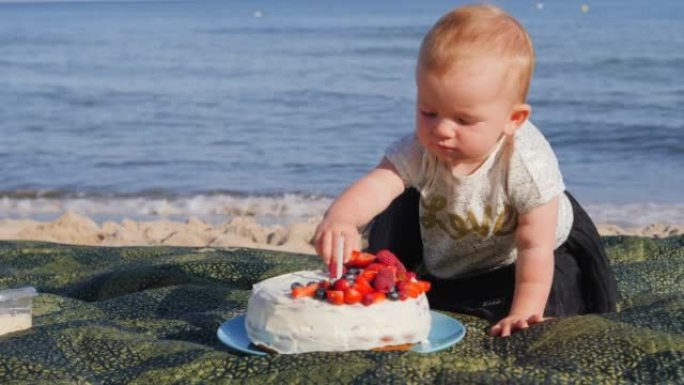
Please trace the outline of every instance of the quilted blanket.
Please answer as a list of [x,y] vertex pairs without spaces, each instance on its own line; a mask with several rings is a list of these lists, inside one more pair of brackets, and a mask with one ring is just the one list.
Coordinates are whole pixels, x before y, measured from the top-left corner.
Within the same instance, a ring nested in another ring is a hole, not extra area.
[[34,300],[34,324],[31,329],[0,336],[0,384],[193,384],[198,383],[297,384],[451,383],[458,384],[509,383],[532,384],[635,384],[684,383],[684,236],[656,239],[629,237],[608,237],[604,239],[618,283],[621,297],[617,313],[577,316],[548,321],[507,338],[487,337],[488,323],[477,318],[450,313],[468,328],[463,341],[439,353],[381,352],[314,353],[294,355],[250,356],[232,351],[218,340],[215,333],[223,322],[244,312],[252,284],[265,278],[297,270],[323,268],[317,257],[253,249],[210,249],[159,247],[88,247],[32,242],[0,242],[0,289],[32,285],[40,292]]

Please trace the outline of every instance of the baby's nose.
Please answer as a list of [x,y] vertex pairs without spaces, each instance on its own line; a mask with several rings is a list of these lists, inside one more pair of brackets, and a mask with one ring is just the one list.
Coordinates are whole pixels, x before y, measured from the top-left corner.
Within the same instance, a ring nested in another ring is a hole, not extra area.
[[457,126],[454,122],[448,119],[441,119],[436,125],[434,131],[435,136],[442,138],[450,138],[454,136],[456,132]]

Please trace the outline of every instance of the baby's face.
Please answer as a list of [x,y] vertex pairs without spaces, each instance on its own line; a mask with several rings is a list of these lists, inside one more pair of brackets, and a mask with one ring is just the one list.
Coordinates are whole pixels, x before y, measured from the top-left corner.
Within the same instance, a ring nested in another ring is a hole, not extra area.
[[457,64],[443,75],[419,68],[416,75],[417,92],[416,132],[420,142],[426,149],[451,166],[466,170],[474,170],[486,159],[504,133],[512,134],[510,122],[513,100],[512,93],[506,85],[504,68],[491,60],[482,59],[475,60]]

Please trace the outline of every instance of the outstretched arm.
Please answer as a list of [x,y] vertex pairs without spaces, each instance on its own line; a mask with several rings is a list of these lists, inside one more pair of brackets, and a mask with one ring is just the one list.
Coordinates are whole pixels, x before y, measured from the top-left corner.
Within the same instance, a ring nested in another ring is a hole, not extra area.
[[315,232],[314,241],[316,251],[326,264],[330,262],[335,254],[336,246],[340,236],[345,238],[344,256],[346,261],[350,258],[352,250],[360,245],[359,227],[364,225],[381,212],[399,195],[404,191],[404,184],[394,166],[384,157],[380,164],[363,177],[355,182],[340,195],[331,205]]
[[516,266],[515,288],[512,305],[509,315],[500,321],[489,330],[491,335],[509,336],[512,331],[526,328],[531,324],[544,321],[543,315],[553,281],[554,265],[555,232],[557,223],[558,203],[558,197],[544,204],[535,208],[528,213],[520,215],[516,232],[516,246],[518,252]]

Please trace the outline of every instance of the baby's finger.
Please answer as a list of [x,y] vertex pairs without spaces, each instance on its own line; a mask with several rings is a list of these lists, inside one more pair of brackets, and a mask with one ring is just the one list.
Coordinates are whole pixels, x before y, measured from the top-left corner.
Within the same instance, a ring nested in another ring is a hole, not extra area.
[[317,255],[319,255],[323,260],[322,239],[324,233],[321,231],[317,231],[312,238],[311,242],[315,249]]
[[356,235],[354,234],[347,234],[347,237],[345,238],[344,249],[344,263],[348,262],[351,258],[351,254],[353,250],[354,250],[357,243]]
[[510,336],[511,332],[511,324],[507,322],[503,324],[500,335],[502,337],[506,337]]
[[545,320],[543,316],[539,314],[535,314],[533,315],[527,319],[527,321],[529,324],[533,324],[541,322]]
[[329,231],[325,231],[320,241],[320,250],[321,250],[320,254],[324,261],[327,266],[331,261],[332,236],[332,233]]
[[497,324],[490,328],[489,333],[490,336],[498,336],[501,332],[501,325],[499,324]]
[[525,329],[529,327],[528,322],[527,322],[524,320],[519,320],[514,323],[514,327],[517,329]]

